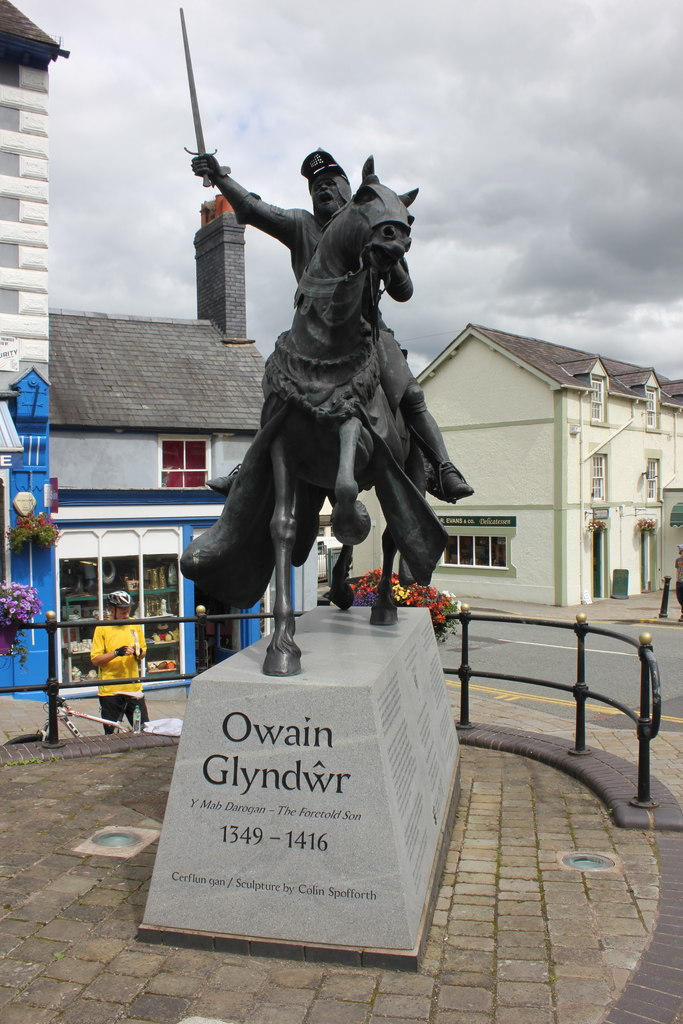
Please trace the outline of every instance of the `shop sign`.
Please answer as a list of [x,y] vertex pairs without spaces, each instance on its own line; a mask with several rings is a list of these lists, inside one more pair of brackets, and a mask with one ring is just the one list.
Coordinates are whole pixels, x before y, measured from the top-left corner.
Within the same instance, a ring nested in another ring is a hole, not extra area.
[[0,370],[11,371],[16,372],[19,368],[19,343],[17,338],[5,336],[0,336]]
[[0,452],[0,469],[12,469],[21,468],[23,461],[23,452]]
[[438,517],[442,525],[449,527],[462,527],[497,528],[514,528],[517,524],[517,516],[450,515],[442,515]]
[[610,512],[609,508],[603,507],[601,508],[594,508],[592,514],[593,520],[605,520],[610,518]]

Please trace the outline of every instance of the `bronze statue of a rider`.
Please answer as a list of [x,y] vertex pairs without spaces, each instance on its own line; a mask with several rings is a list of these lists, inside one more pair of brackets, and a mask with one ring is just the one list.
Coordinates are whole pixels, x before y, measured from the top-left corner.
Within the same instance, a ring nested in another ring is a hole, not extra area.
[[[351,199],[351,188],[345,172],[329,153],[317,149],[303,160],[301,173],[308,180],[314,213],[301,209],[284,209],[268,204],[234,180],[212,155],[202,154],[191,160],[195,175],[209,178],[229,202],[239,223],[252,225],[282,242],[290,251],[292,268],[298,284],[330,218]],[[380,369],[380,381],[393,412],[399,408],[411,433],[427,461],[426,488],[439,500],[452,503],[475,493],[450,460],[439,428],[427,408],[423,392],[410,370],[405,356],[393,334],[380,318],[375,333]],[[403,258],[383,280],[388,294],[397,301],[406,301],[412,294],[413,287],[406,262]],[[369,333],[372,325],[366,324]]]

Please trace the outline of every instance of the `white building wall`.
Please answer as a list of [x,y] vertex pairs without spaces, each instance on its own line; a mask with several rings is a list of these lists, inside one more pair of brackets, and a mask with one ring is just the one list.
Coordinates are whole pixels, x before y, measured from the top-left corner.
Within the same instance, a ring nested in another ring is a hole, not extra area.
[[500,599],[552,603],[555,585],[553,555],[554,532],[553,509],[554,492],[555,398],[550,386],[479,341],[470,338],[456,350],[454,357],[441,364],[434,376],[421,381],[429,408],[440,425],[450,456],[476,490],[474,496],[454,506],[429,499],[439,517],[464,516],[478,523],[485,518],[512,517],[516,526],[497,531],[496,526],[477,525],[446,528],[453,533],[504,535],[508,541],[508,570],[439,566],[433,578],[434,586],[451,591],[463,599],[491,602]]
[[5,201],[0,227],[0,240],[9,255],[16,246],[16,258],[4,260],[15,265],[0,267],[0,289],[6,296],[0,316],[0,387],[14,377],[25,365],[48,363],[48,293],[47,270],[48,226],[48,72],[19,66],[19,86],[0,85],[0,107],[18,112],[16,127],[0,129],[0,150],[8,162],[17,164],[14,172],[0,174],[0,201]]

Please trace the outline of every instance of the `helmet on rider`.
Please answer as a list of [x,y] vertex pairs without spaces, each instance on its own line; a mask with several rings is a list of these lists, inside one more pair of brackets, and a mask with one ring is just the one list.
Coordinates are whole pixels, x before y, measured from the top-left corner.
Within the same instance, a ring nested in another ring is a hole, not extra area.
[[351,199],[351,189],[346,173],[328,152],[317,150],[307,156],[303,162],[301,170],[302,175],[308,180],[313,206],[314,215],[321,225],[326,223],[331,217]]
[[131,599],[128,592],[119,590],[111,593],[107,596],[107,603],[113,606],[128,609],[131,605]]

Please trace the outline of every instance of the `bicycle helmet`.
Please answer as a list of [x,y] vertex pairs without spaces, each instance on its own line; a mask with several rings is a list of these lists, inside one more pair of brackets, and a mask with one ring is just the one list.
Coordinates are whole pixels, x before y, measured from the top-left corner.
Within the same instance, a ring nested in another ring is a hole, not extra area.
[[131,604],[131,596],[125,591],[118,590],[120,591],[115,591],[109,594],[106,601],[112,606],[124,608],[130,608]]

